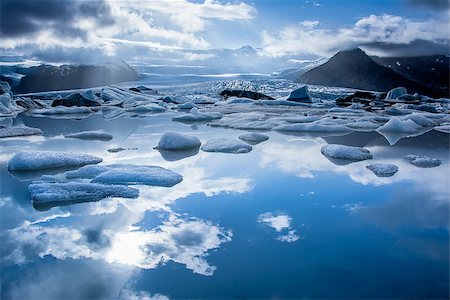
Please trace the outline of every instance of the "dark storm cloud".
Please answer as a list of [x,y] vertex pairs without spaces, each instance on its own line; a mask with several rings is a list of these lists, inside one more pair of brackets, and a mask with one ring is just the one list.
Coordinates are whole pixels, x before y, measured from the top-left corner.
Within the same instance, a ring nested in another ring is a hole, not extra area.
[[114,23],[109,6],[103,1],[87,1],[65,0],[0,0],[0,35],[10,37],[19,37],[31,35],[45,29],[52,29],[57,35],[84,38],[86,33],[74,26],[74,22],[80,19],[89,18],[94,19],[98,26],[106,26]]
[[390,43],[376,42],[359,45],[363,48],[368,51],[384,53],[383,57],[384,56],[393,56],[391,57],[399,56],[406,57],[427,55],[444,54],[450,54],[450,45],[448,40],[440,41],[430,41],[417,39],[409,43],[402,43],[398,44]]
[[435,10],[444,10],[449,9],[450,4],[450,0],[407,0],[408,4],[412,6],[421,7],[426,7]]

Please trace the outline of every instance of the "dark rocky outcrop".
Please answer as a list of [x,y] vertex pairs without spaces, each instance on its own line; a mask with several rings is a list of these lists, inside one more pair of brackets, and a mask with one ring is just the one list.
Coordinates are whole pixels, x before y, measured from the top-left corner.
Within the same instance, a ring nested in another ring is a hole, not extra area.
[[340,51],[325,63],[301,75],[296,81],[302,83],[329,86],[344,87],[368,90],[385,92],[400,86],[405,87],[408,91],[434,97],[440,96],[440,93],[416,82],[408,79],[397,73],[391,69],[378,64],[360,49],[353,49],[355,50]]
[[71,94],[65,98],[59,99],[54,100],[52,103],[52,107],[61,106],[71,107],[74,106],[85,106],[89,107],[96,106],[100,106],[101,104],[99,101],[93,100],[80,93],[75,93]]
[[232,97],[247,98],[255,100],[273,100],[275,99],[269,96],[258,92],[242,90],[232,90],[226,89],[228,90],[224,90],[219,94],[225,98]]
[[107,85],[121,82],[132,81],[139,79],[138,73],[131,67],[123,62],[119,64],[93,65],[66,65],[58,66],[41,65],[36,67],[32,67],[27,70],[27,75],[21,78],[20,83],[12,90],[17,93],[24,93],[73,89],[84,88]]

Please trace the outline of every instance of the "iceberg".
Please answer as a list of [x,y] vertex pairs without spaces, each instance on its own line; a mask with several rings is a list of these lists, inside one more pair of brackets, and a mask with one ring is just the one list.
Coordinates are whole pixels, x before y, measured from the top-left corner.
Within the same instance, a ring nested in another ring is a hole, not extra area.
[[12,126],[14,127],[0,128],[0,138],[15,137],[24,136],[37,135],[41,135],[43,134],[42,129],[25,126]]
[[203,151],[208,152],[213,152],[232,153],[236,154],[241,153],[247,153],[251,151],[252,147],[249,145],[245,143],[238,140],[232,140],[223,138],[221,139],[217,139],[211,140],[204,144],[201,148]]
[[431,120],[424,116],[420,114],[415,113],[413,114],[406,115],[400,118],[400,120],[406,121],[407,120],[411,120],[418,125],[422,127],[432,127],[436,125],[436,123],[432,120]]
[[347,127],[352,129],[352,130],[365,132],[369,132],[375,130],[381,126],[370,121],[357,121],[355,122],[354,122],[346,124]]
[[255,145],[265,141],[269,139],[270,138],[266,135],[258,133],[249,133],[247,134],[246,134],[239,136],[239,140],[240,139],[245,142],[252,145]]
[[184,102],[186,103],[179,104],[176,106],[174,107],[177,109],[191,109],[197,106],[192,102],[190,101],[188,102]]
[[305,85],[291,92],[288,98],[286,99],[289,101],[299,102],[308,103],[312,103],[308,90],[307,86]]
[[321,149],[321,153],[332,162],[338,165],[345,165],[354,162],[372,159],[373,157],[369,150],[359,147],[348,146],[344,145],[333,144],[324,145]]
[[408,161],[413,165],[417,167],[424,168],[430,168],[437,167],[441,165],[441,161],[439,159],[433,158],[423,155],[420,156],[416,155],[408,155],[403,158]]
[[421,127],[412,120],[410,119],[403,120],[399,118],[394,116],[395,117],[391,117],[389,121],[385,124],[377,129],[376,131],[380,133],[390,132],[401,133],[415,133],[421,129]]
[[223,116],[221,113],[217,112],[203,113],[199,111],[197,107],[195,107],[191,109],[189,114],[184,114],[180,116],[173,117],[172,119],[173,121],[186,122],[196,122],[211,121],[215,119],[219,119]]
[[28,188],[31,195],[31,198],[34,206],[52,206],[84,202],[98,201],[103,199],[112,197],[125,198],[137,198],[140,192],[136,189],[124,186],[107,185],[91,183],[71,182],[64,183],[60,182],[40,182],[30,184]]
[[385,100],[392,100],[397,98],[405,94],[407,94],[407,92],[406,88],[402,87],[398,87],[389,91],[386,96]]
[[197,137],[190,136],[178,133],[172,131],[168,131],[163,134],[159,142],[157,147],[154,149],[168,150],[175,151],[191,149],[200,147],[201,143]]
[[175,172],[156,166],[128,166],[130,167],[115,168],[105,172],[95,177],[91,182],[96,183],[112,184],[131,185],[145,185],[169,187],[173,186],[179,183],[183,180],[183,176]]
[[295,132],[337,132],[341,133],[353,131],[347,127],[343,125],[337,124],[331,124],[323,123],[316,121],[317,122],[306,123],[284,124],[282,124],[272,129],[276,131]]
[[434,126],[434,130],[435,130],[446,133],[450,133],[450,125],[440,125],[435,127]]
[[73,168],[91,164],[97,164],[102,162],[102,158],[91,155],[69,152],[43,151],[27,150],[29,151],[22,151],[14,155],[8,162],[8,171],[37,171],[50,169]]
[[93,131],[85,131],[73,133],[65,135],[66,138],[74,138],[88,140],[95,140],[108,141],[112,139],[113,137],[112,135],[103,130],[95,130]]
[[390,177],[397,173],[398,171],[398,166],[397,166],[393,164],[385,164],[379,163],[381,164],[374,164],[366,166],[366,168],[373,172],[377,177]]
[[136,106],[131,108],[127,108],[126,110],[130,112],[144,113],[147,112],[162,112],[166,110],[165,108],[157,104],[153,103],[148,103],[148,104]]

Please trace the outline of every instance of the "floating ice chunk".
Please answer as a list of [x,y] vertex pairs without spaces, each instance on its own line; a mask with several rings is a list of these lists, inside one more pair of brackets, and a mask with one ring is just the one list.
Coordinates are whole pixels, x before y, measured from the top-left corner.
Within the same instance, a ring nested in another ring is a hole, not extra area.
[[18,107],[15,107],[12,102],[11,96],[9,93],[5,93],[0,95],[0,116],[8,116],[12,115],[15,110],[18,110]]
[[91,179],[103,173],[112,169],[112,167],[108,165],[87,165],[73,171],[69,171],[65,172],[65,174],[67,179],[82,178]]
[[148,103],[148,104],[136,106],[131,108],[128,108],[127,111],[134,112],[142,113],[149,112],[162,112],[166,110],[165,108],[157,104],[153,103]]
[[70,107],[60,106],[56,106],[58,107],[46,108],[30,110],[32,114],[46,115],[59,114],[89,114],[93,113],[93,111],[87,107],[80,107],[74,106]]
[[394,175],[394,174],[398,172],[398,166],[397,166],[393,164],[385,164],[379,163],[381,164],[374,164],[366,166],[366,168],[370,170],[378,177],[390,177]]
[[97,201],[102,199],[111,197],[130,198],[137,198],[140,192],[136,189],[124,186],[105,185],[101,184],[73,182],[64,183],[54,182],[43,182],[41,183],[31,183],[28,188],[34,205],[49,205],[53,206],[58,205],[84,202]]
[[406,88],[402,87],[398,87],[389,91],[386,96],[385,100],[390,100],[395,99],[402,95],[407,94],[407,92]]
[[252,112],[248,113],[234,113],[228,114],[219,120],[216,120],[208,124],[213,127],[220,127],[240,129],[249,130],[269,130],[278,125],[278,123],[267,121],[268,117],[266,114],[257,112]]
[[450,125],[442,125],[434,127],[435,130],[446,133],[450,133]]
[[212,152],[233,153],[237,154],[240,153],[247,153],[251,151],[252,147],[249,145],[245,143],[238,140],[232,140],[223,138],[221,139],[217,139],[211,140],[204,144],[201,148],[203,151],[208,152]]
[[5,128],[0,128],[0,138],[13,137],[25,136],[36,135],[42,135],[43,133],[41,129],[20,125],[22,126],[16,126]]
[[276,100],[255,100],[254,103],[260,105],[265,105],[272,106],[277,105],[296,106],[309,106],[308,104],[299,102],[290,101],[282,99],[278,99]]
[[424,168],[430,168],[437,167],[441,165],[441,161],[438,159],[422,155],[423,156],[412,155],[408,155],[403,158],[408,161],[413,165],[417,167]]
[[295,132],[351,132],[352,130],[345,126],[337,124],[329,124],[317,122],[310,123],[306,123],[286,124],[282,124],[272,129],[276,131]]
[[222,118],[222,114],[218,112],[214,112],[204,113],[200,112],[197,107],[195,107],[191,109],[189,114],[185,114],[180,116],[173,117],[172,120],[176,121],[185,122],[194,122],[209,121]]
[[329,144],[321,147],[321,153],[331,161],[338,165],[344,165],[353,162],[365,160],[373,158],[372,154],[366,149],[359,147],[348,146],[344,145],[333,144]]
[[400,118],[400,119],[404,121],[407,120],[411,120],[418,125],[422,127],[431,127],[436,125],[436,123],[432,120],[431,120],[424,116],[423,115],[414,113],[415,114],[412,114],[406,115]]
[[119,184],[127,185],[132,184],[157,186],[170,187],[177,184],[183,180],[183,176],[175,172],[156,166],[131,166],[127,167],[112,169],[99,175],[91,181],[96,183]]
[[100,129],[100,130],[78,132],[65,135],[66,138],[74,138],[88,140],[95,140],[108,141],[112,139],[113,137],[112,135],[105,131]]
[[102,162],[101,158],[95,156],[84,154],[69,152],[43,151],[38,151],[30,150],[28,151],[21,151],[13,156],[8,163],[8,170],[13,171],[36,171],[49,169],[70,168],[79,167],[90,164],[96,164]]
[[163,159],[167,161],[176,161],[189,157],[197,155],[199,151],[199,147],[195,147],[197,148],[192,148],[190,149],[173,151],[171,150],[158,149]]
[[172,131],[168,131],[163,134],[159,142],[157,147],[154,148],[158,149],[176,151],[181,150],[185,150],[193,148],[198,148],[201,144],[200,140],[196,137],[186,135],[178,133]]
[[174,108],[181,109],[191,109],[197,106],[192,102],[190,100],[189,102],[181,103],[183,104],[179,104]]
[[356,131],[370,132],[371,131],[375,130],[381,126],[370,121],[356,121],[358,122],[354,122],[346,124],[346,126]]
[[295,116],[283,117],[283,120],[288,122],[291,123],[309,123],[317,121],[321,119],[321,117],[320,116],[312,115],[310,116]]
[[291,92],[287,100],[291,101],[307,103],[312,103],[308,90],[307,86],[305,85]]
[[418,125],[413,121],[409,119],[405,120],[402,120],[397,117],[391,117],[391,119],[385,124],[377,129],[377,131],[381,133],[386,132],[407,133],[415,133],[421,129],[421,126]]
[[229,96],[228,100],[220,102],[222,103],[229,104],[253,104],[255,101],[251,99],[247,98],[230,97]]
[[265,141],[269,139],[270,138],[266,135],[258,133],[249,133],[247,134],[246,134],[239,136],[239,140],[240,139],[245,142],[252,145],[255,145]]

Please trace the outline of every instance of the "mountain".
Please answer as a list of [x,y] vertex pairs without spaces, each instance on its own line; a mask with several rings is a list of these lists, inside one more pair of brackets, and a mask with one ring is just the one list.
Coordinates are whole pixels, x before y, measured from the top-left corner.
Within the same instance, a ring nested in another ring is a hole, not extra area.
[[289,68],[271,73],[274,78],[291,80],[295,80],[308,71],[326,62],[328,58],[321,57],[316,59],[306,60],[302,60],[290,59],[288,62],[292,64]]
[[20,80],[19,84],[12,90],[17,93],[25,93],[45,91],[85,88],[107,85],[121,82],[132,81],[139,79],[139,74],[131,67],[125,63],[119,63],[117,64],[91,65],[62,65],[60,66],[42,65],[31,67],[21,71],[24,75]]
[[403,86],[411,93],[417,92],[421,94],[428,95],[433,97],[442,96],[442,93],[434,90],[412,80],[408,79],[390,68],[380,65],[359,48],[351,50],[341,51],[332,57],[325,63],[308,71],[299,77],[296,81],[302,83],[330,86],[344,87],[377,91],[388,91],[396,87]]
[[446,94],[449,95],[450,69],[450,61],[449,56],[443,55],[433,55],[431,56],[405,57],[371,57],[374,61],[383,66],[387,67],[409,79],[425,85],[428,87]]

